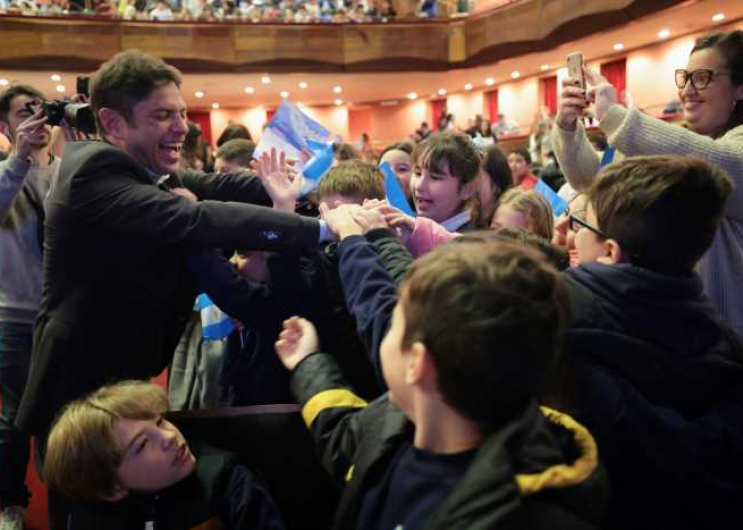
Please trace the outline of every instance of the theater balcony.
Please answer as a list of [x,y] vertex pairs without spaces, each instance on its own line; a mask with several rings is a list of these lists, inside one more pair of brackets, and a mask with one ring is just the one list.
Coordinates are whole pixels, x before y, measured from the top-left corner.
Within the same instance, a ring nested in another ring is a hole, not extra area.
[[0,69],[90,71],[118,52],[134,48],[160,56],[186,73],[310,72],[331,73],[442,71],[486,65],[511,57],[553,49],[560,44],[625,24],[682,2],[678,0],[527,0],[520,1],[485,0],[470,16],[435,19],[401,18],[369,23],[286,23],[242,21],[138,21],[86,16],[44,17],[5,13],[0,16]]

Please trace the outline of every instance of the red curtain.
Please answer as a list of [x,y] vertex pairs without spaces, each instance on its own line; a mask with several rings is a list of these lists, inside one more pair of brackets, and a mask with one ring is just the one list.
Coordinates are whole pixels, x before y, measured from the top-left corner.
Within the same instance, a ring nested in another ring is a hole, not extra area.
[[542,105],[547,108],[551,116],[555,115],[557,111],[557,75],[540,79],[542,94]]
[[212,133],[211,128],[210,113],[206,111],[190,111],[188,114],[188,119],[193,122],[199,125],[201,129],[203,138],[208,145],[212,145]]
[[623,93],[626,88],[626,59],[624,58],[607,63],[601,65],[601,73],[616,89],[621,102],[623,99]]
[[494,124],[498,119],[498,90],[496,89],[484,93],[485,99],[486,108],[488,109],[488,116],[491,123]]
[[431,100],[432,120],[430,126],[433,131],[438,131],[439,120],[444,109],[446,105],[446,99]]

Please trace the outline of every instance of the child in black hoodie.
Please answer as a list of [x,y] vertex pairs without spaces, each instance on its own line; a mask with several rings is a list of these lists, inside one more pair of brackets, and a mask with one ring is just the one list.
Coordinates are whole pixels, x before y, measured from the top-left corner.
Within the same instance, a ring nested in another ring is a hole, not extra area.
[[[693,268],[712,243],[733,183],[722,170],[700,160],[670,156],[632,158],[608,166],[589,189],[586,216],[570,215],[580,266],[565,273],[573,304],[574,320],[566,336],[564,377],[557,386],[572,393],[569,410],[593,432],[612,484],[613,497],[607,522],[613,528],[722,528],[738,517],[739,502],[743,497],[743,398],[743,346],[733,330],[721,319],[704,294],[701,280]],[[740,291],[740,284],[728,288]]]

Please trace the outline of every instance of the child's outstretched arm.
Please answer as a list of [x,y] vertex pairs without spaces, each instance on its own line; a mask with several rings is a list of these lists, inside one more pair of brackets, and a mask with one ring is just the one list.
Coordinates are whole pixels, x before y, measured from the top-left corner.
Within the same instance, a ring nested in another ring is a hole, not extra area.
[[352,315],[356,318],[358,334],[368,351],[382,389],[387,389],[382,373],[379,352],[379,347],[390,325],[392,314],[398,298],[395,282],[383,265],[372,243],[362,236],[363,230],[353,216],[362,208],[342,206],[330,211],[321,204],[321,212],[331,230],[338,235],[341,240],[338,248],[339,258],[339,271],[347,306]]
[[[240,276],[229,261],[217,251],[211,249],[193,253],[188,256],[188,264],[197,292],[206,293],[219,308],[231,317],[244,323],[257,324],[267,321],[273,323],[285,315],[286,307],[283,299],[274,295],[274,290],[270,281],[262,284],[250,282]],[[301,281],[298,274],[288,274],[280,280],[288,283]]]
[[314,438],[322,464],[339,483],[344,483],[354,460],[355,451],[363,432],[362,414],[367,410],[367,403],[354,394],[343,378],[333,357],[319,352],[317,333],[313,325],[307,320],[297,317],[292,317],[284,322],[284,327],[275,346],[277,354],[286,368],[293,372],[291,383],[292,391],[302,407],[302,416]]

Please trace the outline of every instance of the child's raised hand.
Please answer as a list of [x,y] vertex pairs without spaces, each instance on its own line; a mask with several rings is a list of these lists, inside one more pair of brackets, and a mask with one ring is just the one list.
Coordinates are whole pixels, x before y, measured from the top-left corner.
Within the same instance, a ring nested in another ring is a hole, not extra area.
[[408,215],[402,211],[390,205],[385,201],[378,204],[375,208],[377,210],[383,214],[385,221],[390,228],[397,229],[399,235],[404,242],[407,242],[415,227],[415,218]]
[[352,213],[354,221],[360,226],[364,234],[365,234],[375,229],[384,228],[388,228],[388,226],[385,217],[379,209],[368,208],[364,208],[353,211]]
[[276,351],[279,358],[288,370],[294,370],[299,363],[305,358],[311,354],[317,352],[319,348],[319,342],[316,329],[312,323],[303,318],[294,316],[284,321],[282,330],[279,336],[279,340],[275,344]]

